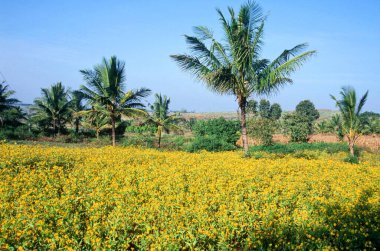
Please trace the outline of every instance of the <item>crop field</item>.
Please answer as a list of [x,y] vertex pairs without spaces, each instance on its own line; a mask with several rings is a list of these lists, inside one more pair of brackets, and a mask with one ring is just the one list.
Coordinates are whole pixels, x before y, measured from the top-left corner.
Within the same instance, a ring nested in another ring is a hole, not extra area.
[[380,246],[380,167],[374,154],[365,153],[360,164],[356,165],[342,162],[343,155],[322,153],[310,160],[288,156],[281,158],[242,158],[242,152],[207,153],[163,152],[155,150],[117,147],[91,148],[69,148],[0,144],[0,250],[124,250],[129,249],[152,250],[257,250],[280,249],[286,250],[323,249],[363,249],[372,250]]

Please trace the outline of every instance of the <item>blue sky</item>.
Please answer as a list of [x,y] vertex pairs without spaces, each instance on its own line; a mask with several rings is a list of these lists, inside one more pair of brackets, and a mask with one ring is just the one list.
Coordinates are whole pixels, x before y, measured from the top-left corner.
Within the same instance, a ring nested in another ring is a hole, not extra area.
[[[156,1],[152,0],[140,1],[136,0],[122,1],[77,1],[73,0],[57,1],[38,0],[40,1],[2,0],[0,4],[0,70],[19,99],[26,103],[30,103],[40,95],[40,88],[48,86],[59,81],[72,89],[77,89],[83,82],[79,70],[90,68],[101,61],[102,57],[116,55],[126,63],[127,81],[127,88],[149,87],[154,92],[160,92],[172,98],[172,109],[185,109],[189,111],[236,111],[237,105],[234,98],[230,96],[220,96],[209,91],[203,84],[196,81],[189,73],[181,71],[175,63],[170,59],[168,55],[188,52],[182,34],[192,34],[192,27],[198,25],[209,26],[220,39],[221,29],[215,9],[217,6],[225,12],[228,5],[237,9],[244,1],[199,0],[189,1]],[[312,49],[316,49],[319,53],[293,75],[294,84],[283,88],[280,92],[269,97],[270,101],[280,103],[284,110],[293,110],[297,103],[305,99],[310,99],[318,108],[336,109],[328,94],[338,95],[340,88],[345,85],[352,85],[361,96],[368,89],[369,96],[365,109],[380,112],[379,58],[380,54],[380,0],[356,1],[352,0],[307,0],[284,1],[268,0],[259,2],[268,16],[265,29],[265,44],[262,56],[272,60],[285,49],[307,41]]]

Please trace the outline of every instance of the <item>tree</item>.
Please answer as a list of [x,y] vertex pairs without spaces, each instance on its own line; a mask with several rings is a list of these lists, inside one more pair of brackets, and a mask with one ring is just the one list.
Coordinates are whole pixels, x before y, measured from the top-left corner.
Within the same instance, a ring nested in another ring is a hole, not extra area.
[[111,129],[112,141],[112,145],[116,146],[116,134],[115,130],[117,121],[120,120],[122,115],[127,116],[145,115],[147,113],[144,110],[145,105],[142,103],[141,99],[146,97],[150,94],[150,90],[146,88],[142,88],[134,90],[125,91],[125,63],[117,59],[116,56],[112,56],[108,61],[105,57],[100,65],[95,66],[93,70],[81,70],[81,72],[87,85],[81,85],[80,89],[83,94],[85,99],[89,100],[91,105],[97,105],[102,107],[101,111],[110,119],[112,130]]
[[189,36],[185,35],[185,39],[190,48],[192,55],[185,54],[173,55],[171,56],[179,65],[184,70],[189,71],[195,75],[199,80],[203,82],[213,91],[220,94],[230,94],[236,97],[240,112],[241,128],[244,149],[247,154],[248,150],[248,141],[246,125],[246,112],[247,100],[254,94],[268,94],[278,89],[285,84],[292,83],[290,76],[295,71],[309,58],[316,53],[312,51],[303,52],[308,44],[300,44],[288,50],[284,50],[276,59],[271,62],[267,59],[261,58],[261,49],[263,45],[263,35],[265,19],[261,7],[253,1],[246,4],[242,5],[238,14],[231,8],[229,8],[230,20],[227,20],[221,10],[217,9],[224,33],[223,43],[217,41],[209,28],[202,26],[194,27],[195,36]]
[[177,113],[169,115],[169,110],[170,98],[168,98],[164,95],[163,97],[161,94],[155,94],[155,100],[152,106],[151,104],[152,115],[148,119],[146,123],[151,124],[155,126],[158,139],[158,148],[162,147],[161,146],[161,137],[163,131],[168,133],[172,130],[180,132],[181,128],[177,124],[181,119]]
[[318,110],[316,110],[314,105],[311,101],[307,100],[303,100],[296,106],[295,115],[299,117],[295,119],[300,122],[303,121],[302,123],[306,123],[308,128],[309,129],[302,131],[304,132],[308,131],[309,135],[313,133],[314,123],[319,117],[320,116]]
[[73,120],[75,128],[75,133],[78,134],[79,132],[79,127],[82,119],[82,115],[79,113],[87,108],[85,104],[83,104],[84,96],[82,92],[80,91],[74,91],[72,94],[73,98],[72,99],[72,105],[71,107],[73,116]]
[[54,84],[48,88],[42,88],[41,91],[42,97],[35,99],[34,104],[36,105],[31,109],[37,113],[33,116],[37,119],[36,120],[41,122],[48,127],[52,127],[53,131],[53,135],[61,133],[65,126],[65,123],[69,121],[71,113],[70,109],[72,102],[69,98],[69,90],[64,87],[61,82],[57,82],[59,83]]
[[308,137],[311,133],[312,127],[310,127],[309,119],[306,117],[302,116],[295,112],[292,113],[286,114],[285,115],[283,120],[284,130],[285,134],[286,134],[290,135],[291,141],[294,142],[307,142],[308,138]]
[[269,119],[271,117],[270,114],[270,107],[271,109],[270,103],[269,101],[265,99],[261,99],[259,105],[259,113],[261,118],[265,118]]
[[280,105],[277,103],[275,103],[271,105],[270,111],[270,115],[271,119],[275,120],[279,120],[282,114],[282,110]]
[[252,114],[254,116],[257,114],[258,110],[258,102],[255,100],[251,99],[247,101],[246,110],[247,114]]
[[79,112],[79,116],[83,116],[85,120],[84,125],[85,126],[91,129],[95,130],[95,132],[97,140],[99,140],[99,137],[101,130],[110,128],[110,118],[106,115],[104,111],[101,111],[103,107],[97,106],[99,107],[94,106],[96,107],[92,107],[92,109]]
[[301,116],[306,117],[310,123],[312,123],[320,117],[318,110],[316,110],[314,104],[309,100],[302,100],[296,107],[296,113],[300,115]]
[[360,113],[363,107],[366,102],[368,94],[368,90],[357,103],[356,92],[352,87],[343,87],[340,93],[342,99],[338,100],[334,95],[330,95],[332,99],[336,102],[336,106],[338,107],[341,114],[342,120],[342,126],[343,132],[347,138],[350,152],[351,156],[354,156],[354,146],[361,133],[363,126],[360,119]]
[[332,130],[338,137],[340,141],[343,141],[344,137],[344,133],[343,133],[341,117],[339,114],[335,114],[331,119],[329,125]]
[[0,82],[0,114],[4,111],[13,108],[15,108],[17,103],[20,101],[15,98],[10,97],[14,95],[15,91],[11,90],[9,90],[9,86],[4,83],[6,82],[2,82],[1,84]]

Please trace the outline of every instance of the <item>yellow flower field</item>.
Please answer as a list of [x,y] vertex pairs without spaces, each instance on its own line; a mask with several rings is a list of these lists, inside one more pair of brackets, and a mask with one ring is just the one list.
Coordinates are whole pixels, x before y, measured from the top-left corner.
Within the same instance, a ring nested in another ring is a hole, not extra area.
[[11,250],[123,250],[127,249],[156,250],[213,250],[314,249],[374,249],[380,246],[380,166],[370,160],[358,165],[349,164],[327,155],[311,160],[288,157],[277,159],[245,159],[240,152],[210,153],[203,152],[196,154],[127,148],[69,148],[0,144],[0,249]]

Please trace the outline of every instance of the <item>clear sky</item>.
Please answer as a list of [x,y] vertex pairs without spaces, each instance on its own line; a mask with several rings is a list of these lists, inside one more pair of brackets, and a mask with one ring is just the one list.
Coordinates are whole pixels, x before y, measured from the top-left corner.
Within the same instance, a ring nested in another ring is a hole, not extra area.
[[[189,111],[235,111],[237,107],[234,97],[229,96],[220,96],[211,92],[201,83],[194,80],[190,73],[184,72],[170,59],[168,55],[188,52],[182,34],[192,34],[192,27],[199,25],[209,26],[221,39],[221,29],[215,9],[217,6],[225,12],[228,5],[237,9],[244,1],[200,0],[185,1],[151,0],[108,1],[46,0],[33,1],[25,0],[0,0],[0,71],[10,85],[16,92],[16,97],[25,103],[30,103],[40,95],[40,88],[48,86],[59,81],[72,89],[77,89],[83,82],[79,70],[91,68],[105,57],[116,55],[126,63],[127,81],[127,88],[146,87],[169,96],[172,100],[172,109],[185,109]],[[328,94],[338,95],[340,88],[345,85],[352,85],[361,96],[366,90],[370,91],[365,109],[380,112],[380,70],[379,66],[380,46],[380,0],[359,1],[355,0],[295,0],[289,1],[265,0],[258,1],[268,15],[265,30],[265,44],[262,56],[272,60],[285,49],[307,41],[312,49],[316,49],[319,54],[308,62],[293,76],[294,84],[283,88],[280,92],[269,97],[270,101],[280,103],[284,110],[293,110],[299,101],[309,98],[318,108],[336,109]]]

